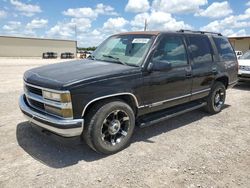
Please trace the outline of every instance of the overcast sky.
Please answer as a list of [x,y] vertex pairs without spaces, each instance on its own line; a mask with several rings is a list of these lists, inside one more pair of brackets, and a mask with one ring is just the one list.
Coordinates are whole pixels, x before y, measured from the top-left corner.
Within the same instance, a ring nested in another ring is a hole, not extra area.
[[232,0],[228,1],[212,0],[0,0],[0,35],[22,36],[69,39],[76,40],[75,30],[77,30],[77,36],[78,46],[82,46],[86,47],[98,44],[109,35],[122,31],[143,30],[144,24],[144,20],[148,19],[148,30],[173,30],[186,29],[203,30],[220,32],[227,36],[241,36],[250,34],[250,1],[242,0]]

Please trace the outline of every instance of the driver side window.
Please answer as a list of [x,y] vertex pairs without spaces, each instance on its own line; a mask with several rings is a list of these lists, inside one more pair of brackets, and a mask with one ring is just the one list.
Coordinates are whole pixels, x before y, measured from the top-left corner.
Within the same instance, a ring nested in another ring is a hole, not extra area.
[[188,64],[186,52],[184,44],[182,38],[177,36],[165,36],[161,41],[153,57],[153,62],[157,63],[158,62],[163,62],[170,63],[171,65],[171,67],[176,67],[183,66]]

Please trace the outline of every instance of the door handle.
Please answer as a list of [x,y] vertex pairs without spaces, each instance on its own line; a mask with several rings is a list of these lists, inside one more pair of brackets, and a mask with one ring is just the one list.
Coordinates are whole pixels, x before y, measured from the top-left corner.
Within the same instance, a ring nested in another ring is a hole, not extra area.
[[186,67],[188,68],[185,68],[186,73],[186,77],[191,77],[192,75],[192,68],[190,67]]

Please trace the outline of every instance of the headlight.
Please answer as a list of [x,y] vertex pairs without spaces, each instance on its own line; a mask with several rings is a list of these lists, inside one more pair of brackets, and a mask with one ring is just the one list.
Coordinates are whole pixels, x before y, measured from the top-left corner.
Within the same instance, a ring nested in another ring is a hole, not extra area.
[[71,102],[71,100],[70,93],[60,93],[52,92],[44,90],[43,91],[43,98],[50,100],[61,102]]
[[[73,112],[71,100],[71,96],[69,92],[60,92],[44,90],[42,92],[43,98],[51,101],[51,105],[50,102],[44,105],[46,113],[47,112],[65,118],[73,118]],[[53,101],[55,102],[52,102]]]
[[48,112],[64,118],[69,118],[73,117],[73,113],[72,109],[60,109],[49,105],[45,105],[45,110]]

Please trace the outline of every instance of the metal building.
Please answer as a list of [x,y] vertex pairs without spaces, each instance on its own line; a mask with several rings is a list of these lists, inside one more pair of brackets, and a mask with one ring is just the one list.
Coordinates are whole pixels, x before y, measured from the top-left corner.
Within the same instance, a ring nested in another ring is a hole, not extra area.
[[56,52],[59,57],[61,53],[66,52],[70,52],[75,54],[73,55],[76,55],[76,51],[77,45],[76,41],[70,40],[49,39],[35,38],[14,37],[6,36],[0,36],[0,57],[42,57],[43,52]]
[[243,37],[238,36],[236,37],[229,37],[229,41],[230,41],[235,50],[240,51],[242,51],[244,53],[248,50],[250,50],[250,36],[241,36]]

